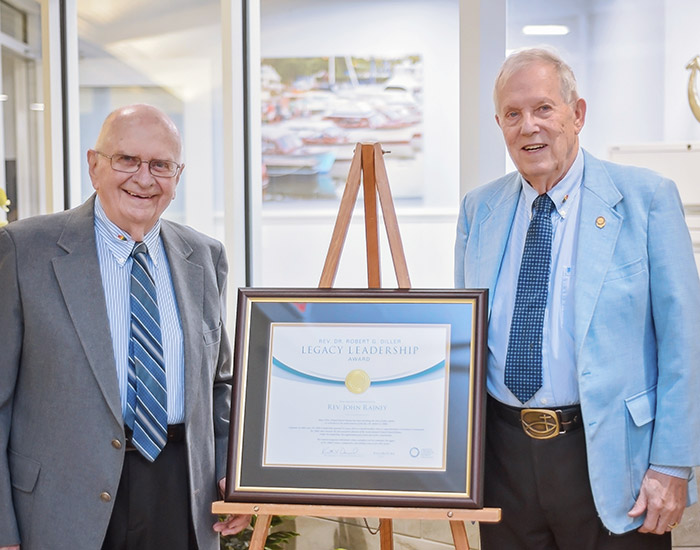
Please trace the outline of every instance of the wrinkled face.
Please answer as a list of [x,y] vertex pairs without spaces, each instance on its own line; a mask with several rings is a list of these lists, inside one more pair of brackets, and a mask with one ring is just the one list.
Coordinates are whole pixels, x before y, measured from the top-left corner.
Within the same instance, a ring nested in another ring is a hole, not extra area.
[[136,109],[123,116],[118,116],[106,124],[98,140],[97,150],[109,156],[117,154],[139,157],[143,161],[136,173],[126,173],[112,170],[110,159],[88,150],[88,162],[93,186],[109,219],[138,242],[152,228],[174,197],[181,170],[173,177],[156,177],[149,172],[148,161],[154,159],[180,162],[180,146],[179,137],[171,127],[151,111],[142,112]]
[[578,151],[578,135],[584,125],[586,105],[582,98],[570,104],[561,95],[560,80],[553,65],[543,62],[534,62],[517,71],[505,81],[497,92],[497,107],[496,120],[501,128],[510,155],[518,170],[532,186],[542,193],[550,189],[563,178],[575,159]]

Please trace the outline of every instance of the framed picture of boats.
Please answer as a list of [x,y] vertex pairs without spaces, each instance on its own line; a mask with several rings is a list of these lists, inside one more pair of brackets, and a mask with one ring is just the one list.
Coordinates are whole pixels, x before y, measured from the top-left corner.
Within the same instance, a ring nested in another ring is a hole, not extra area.
[[338,199],[342,193],[355,146],[359,142],[379,142],[387,153],[385,159],[389,176],[395,183],[392,190],[395,199],[421,197],[424,177],[422,138],[423,116],[422,93],[422,61],[419,55],[410,55],[388,58],[345,55],[307,58],[264,58],[261,65],[263,197],[265,201]]

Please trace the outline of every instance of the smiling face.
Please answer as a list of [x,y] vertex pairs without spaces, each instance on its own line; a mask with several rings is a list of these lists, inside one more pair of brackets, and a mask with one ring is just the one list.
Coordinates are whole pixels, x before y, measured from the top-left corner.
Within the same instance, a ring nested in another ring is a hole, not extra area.
[[569,102],[562,97],[560,79],[554,66],[544,61],[533,61],[514,72],[500,86],[496,93],[497,114],[496,120],[502,130],[509,153],[518,170],[533,188],[541,194],[549,190],[563,178],[575,160],[578,150],[578,135],[582,128],[585,120],[586,105],[584,100],[579,98]]
[[[180,165],[181,143],[177,129],[167,116],[156,108],[145,105],[136,105],[117,110],[106,119],[96,144],[96,150],[88,150],[88,161],[91,180],[107,216],[111,221],[137,241],[141,241],[154,225],[175,196],[175,191],[183,168],[173,177],[155,177],[149,172],[148,161],[154,159],[174,161]],[[143,160],[137,172],[126,173],[113,170],[109,159],[95,151],[111,156],[120,154],[138,157]]]

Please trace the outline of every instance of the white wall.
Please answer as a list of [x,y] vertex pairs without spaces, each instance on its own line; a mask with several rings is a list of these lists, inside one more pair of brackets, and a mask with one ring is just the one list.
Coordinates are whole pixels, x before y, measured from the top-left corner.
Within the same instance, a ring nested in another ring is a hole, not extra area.
[[[264,250],[262,276],[259,286],[306,287],[317,287],[322,272],[335,222],[335,213],[322,214],[301,211],[294,215],[280,215],[270,214],[265,216],[263,230]],[[449,288],[453,286],[453,257],[456,214],[456,210],[454,215],[439,213],[432,215],[422,212],[397,214],[412,288]],[[364,224],[364,218],[361,212],[357,211],[351,222],[333,288],[367,288]],[[397,288],[397,284],[392,259],[387,241],[383,220],[379,220],[382,288]]]
[[581,92],[588,102],[587,122],[582,137],[583,146],[597,156],[605,158],[610,145],[623,142],[658,140],[662,139],[664,114],[664,50],[665,34],[663,1],[655,0],[614,0],[589,13],[587,22],[588,36],[586,41],[589,49],[578,53],[579,64],[585,67],[585,78],[581,76]]
[[689,0],[665,0],[665,70],[662,76],[665,87],[664,118],[664,131],[662,139],[666,141],[700,141],[700,123],[693,116],[688,103],[687,91],[689,72],[685,67],[694,57],[700,54],[700,34],[697,29],[700,18],[700,2]]

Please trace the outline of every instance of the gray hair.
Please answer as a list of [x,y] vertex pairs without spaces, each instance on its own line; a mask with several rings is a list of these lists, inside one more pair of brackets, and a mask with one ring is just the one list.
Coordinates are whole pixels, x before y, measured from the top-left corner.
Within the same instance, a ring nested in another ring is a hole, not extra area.
[[569,104],[574,103],[579,98],[575,76],[570,66],[555,52],[544,48],[530,48],[517,51],[508,56],[504,62],[496,79],[493,94],[494,105],[497,112],[499,108],[498,99],[498,93],[502,85],[519,70],[533,63],[547,63],[554,67],[559,77],[561,96]]

